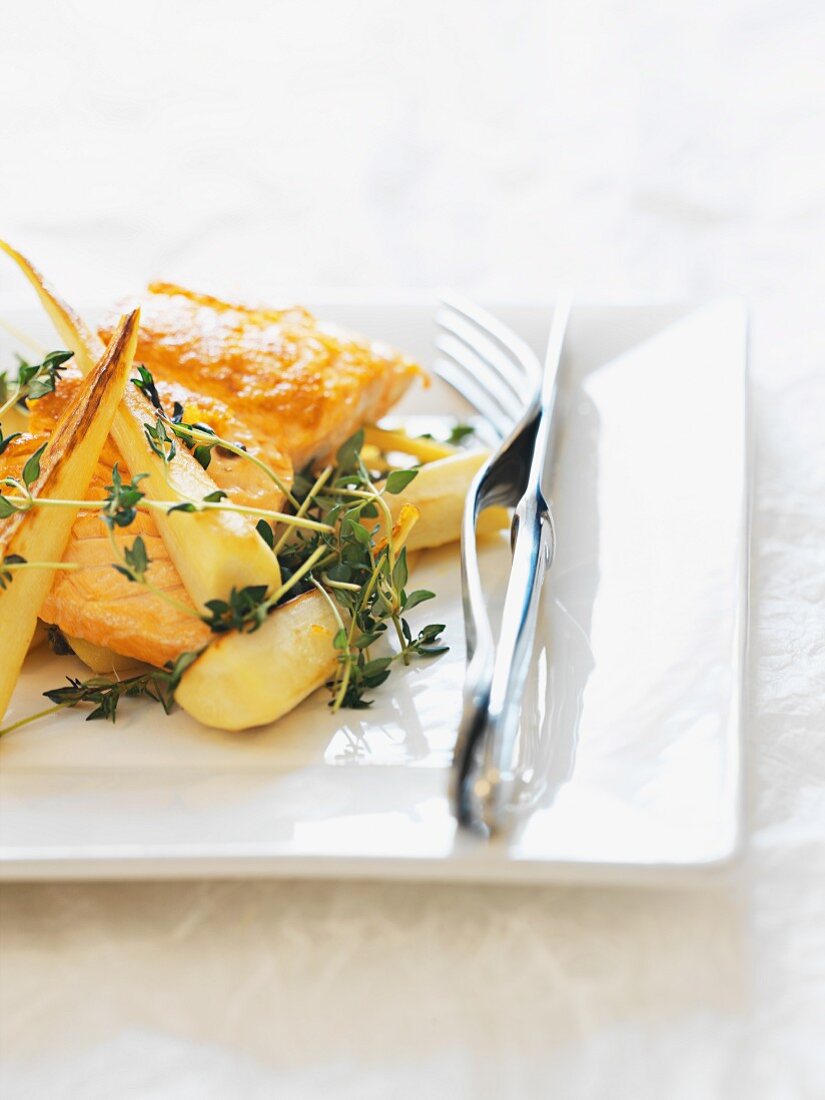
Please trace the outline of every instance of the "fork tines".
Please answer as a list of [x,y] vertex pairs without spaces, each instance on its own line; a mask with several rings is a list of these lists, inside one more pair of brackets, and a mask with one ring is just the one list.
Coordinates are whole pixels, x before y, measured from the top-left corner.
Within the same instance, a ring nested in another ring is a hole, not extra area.
[[535,392],[540,380],[540,367],[531,349],[519,338],[486,312],[452,292],[440,294],[442,305],[435,317],[439,332],[436,341],[436,347],[440,355],[433,368],[434,372],[465,399],[492,425],[498,438],[505,437],[522,414],[526,404]]

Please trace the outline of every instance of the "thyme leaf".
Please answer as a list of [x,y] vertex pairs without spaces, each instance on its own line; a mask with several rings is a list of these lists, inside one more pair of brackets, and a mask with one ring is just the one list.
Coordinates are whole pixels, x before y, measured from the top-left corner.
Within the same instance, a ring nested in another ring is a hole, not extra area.
[[23,481],[27,489],[35,482],[40,475],[40,460],[46,448],[47,444],[43,443],[28,459],[23,468],[22,475]]
[[141,536],[137,536],[131,547],[124,548],[123,555],[123,564],[112,564],[115,570],[132,582],[146,584],[146,573],[151,562],[148,555],[144,541]]
[[171,463],[177,452],[175,437],[167,431],[166,422],[162,417],[158,415],[154,425],[144,424],[144,431],[151,450],[166,463]]
[[153,376],[149,370],[143,365],[137,365],[138,374],[138,378],[132,378],[131,381],[149,400],[158,413],[164,414],[164,408],[156,387]]
[[13,579],[13,574],[11,570],[4,568],[8,565],[21,564],[26,564],[26,558],[16,554],[11,554],[0,559],[0,590],[6,589]]
[[450,431],[447,441],[450,445],[458,445],[466,439],[474,435],[476,430],[474,426],[469,424],[460,423],[453,426]]
[[[10,444],[15,438],[20,437],[22,433],[18,432],[14,432],[7,436],[4,436],[2,430],[2,425],[0,425],[0,455],[2,455]],[[0,391],[0,400],[4,399],[2,394]]]
[[271,550],[274,549],[274,535],[271,525],[265,520],[261,518],[256,525],[257,532],[266,543]]
[[386,492],[395,495],[401,492],[417,476],[418,470],[415,468],[393,470],[387,477],[384,488]]
[[205,605],[209,612],[209,616],[203,616],[204,620],[214,633],[224,633],[234,629],[243,632],[250,633],[257,629],[265,619],[269,609],[266,604],[267,589],[264,584],[237,589],[233,587],[227,600],[217,599],[207,600]]
[[106,488],[105,504],[101,514],[104,522],[111,531],[115,527],[128,527],[135,519],[137,506],[145,495],[138,487],[138,483],[149,475],[142,473],[138,474],[129,482],[124,482],[117,463],[112,468],[112,481]]

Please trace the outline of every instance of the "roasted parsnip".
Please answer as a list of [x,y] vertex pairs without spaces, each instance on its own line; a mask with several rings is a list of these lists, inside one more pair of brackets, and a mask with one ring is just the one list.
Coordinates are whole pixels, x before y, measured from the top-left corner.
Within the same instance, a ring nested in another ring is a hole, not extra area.
[[337,664],[337,655],[332,643],[338,625],[326,598],[318,592],[308,592],[277,608],[254,633],[231,633],[218,637],[184,673],[175,693],[176,702],[192,717],[210,727],[236,731],[273,722],[288,712],[332,676]]
[[454,455],[457,451],[454,446],[432,439],[409,436],[405,431],[381,428],[373,425],[367,425],[364,429],[365,443],[380,448],[384,453],[396,451],[413,457],[428,463]]
[[89,669],[98,674],[106,674],[119,673],[129,670],[148,667],[131,657],[123,656],[106,647],[97,645],[76,637],[66,636],[67,641],[76,655]]
[[[154,514],[155,523],[192,601],[201,610],[209,599],[225,597],[232,588],[258,584],[277,589],[281,579],[277,559],[255,529],[250,518],[233,512],[210,511],[197,514]],[[140,488],[151,500],[198,501],[217,490],[214,481],[187,449],[182,446],[169,464],[149,449],[143,425],[153,423],[156,415],[149,401],[136,387],[128,385],[112,425],[112,436],[131,474],[148,473]],[[18,265],[36,291],[60,337],[73,352],[79,369],[86,375],[103,351],[101,340],[66,303],[61,300],[36,268],[24,257],[1,239],[0,247]]]
[[[137,311],[122,321],[109,348],[89,373],[75,401],[67,408],[41,458],[39,474],[28,487],[33,496],[83,500],[122,396],[135,351],[139,315]],[[54,569],[38,567],[39,562],[60,563],[76,516],[76,509],[66,508],[54,513],[44,509],[34,508],[13,515],[0,524],[0,560],[17,559],[17,567],[10,571],[4,588],[0,590],[0,621],[7,626],[0,636],[0,716],[5,712],[37,624],[38,613],[52,582]]]
[[[474,477],[488,456],[484,451],[467,452],[461,451],[439,460],[421,465],[416,476],[399,495],[385,497],[395,520],[405,503],[414,505],[420,513],[420,518],[411,532],[407,546],[410,551],[437,547],[459,539],[465,501]],[[509,526],[510,519],[506,508],[494,507],[484,511],[479,518],[478,528],[479,534],[491,534]]]

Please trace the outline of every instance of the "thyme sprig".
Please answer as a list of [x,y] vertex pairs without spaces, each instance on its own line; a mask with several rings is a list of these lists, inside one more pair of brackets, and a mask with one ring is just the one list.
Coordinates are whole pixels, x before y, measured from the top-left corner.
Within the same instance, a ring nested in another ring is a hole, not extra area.
[[[16,511],[26,511],[36,507],[68,507],[90,511],[101,510],[107,525],[128,526],[133,520],[135,511],[144,510],[165,513],[182,512],[191,513],[214,510],[267,518],[286,527],[305,527],[312,530],[331,530],[329,526],[302,515],[258,507],[238,505],[228,500],[227,493],[219,489],[209,493],[199,500],[192,498],[182,502],[151,500],[138,487],[139,482],[149,476],[145,473],[137,474],[130,483],[124,482],[116,464],[113,468],[113,481],[106,489],[107,496],[101,500],[74,500],[33,496],[27,488],[39,473],[39,462],[43,447],[30,459],[27,468],[33,476],[28,483],[11,478],[0,479],[0,486],[14,487],[19,495],[13,496],[0,494],[0,519],[7,517]],[[272,549],[271,528],[267,541]],[[257,530],[263,531],[260,522]]]
[[147,440],[152,451],[164,460],[167,467],[177,455],[177,440],[183,442],[204,469],[208,469],[212,458],[212,453],[216,448],[224,454],[244,458],[251,462],[269,478],[283,495],[295,508],[299,504],[289,488],[272,468],[260,458],[249,453],[245,445],[220,437],[208,424],[183,422],[184,408],[179,402],[174,402],[172,416],[166,412],[152,375],[144,366],[138,366],[138,376],[130,381],[147,396],[156,411],[155,424],[143,424]]
[[[0,558],[0,590],[5,589],[12,581],[15,573],[22,570],[41,569],[70,572],[77,571],[84,567],[78,563],[70,562],[46,561],[30,561],[19,554],[11,554]],[[100,568],[97,566],[91,566],[88,568]]]
[[31,454],[24,465],[20,479],[9,477],[0,479],[0,486],[13,487],[21,496],[13,500],[0,493],[0,519],[7,518],[16,512],[27,510],[31,507],[31,503],[34,499],[31,492],[31,487],[39,477],[41,468],[40,463],[46,444],[44,444]]
[[106,496],[103,503],[102,520],[109,528],[130,526],[136,518],[138,505],[145,499],[144,493],[138,488],[139,482],[149,476],[144,473],[136,474],[129,483],[124,481],[116,462],[112,469],[112,481],[106,488]]
[[183,674],[199,654],[195,652],[185,652],[173,662],[167,662],[163,669],[155,669],[120,680],[96,676],[83,681],[67,676],[68,686],[44,692],[45,697],[61,707],[92,703],[96,706],[87,717],[87,721],[102,719],[114,722],[120,699],[141,696],[160,704],[168,715],[172,711],[174,692]]
[[18,368],[16,378],[10,379],[5,372],[0,373],[0,416],[14,405],[25,406],[26,400],[36,400],[55,390],[59,375],[73,355],[72,351],[59,350],[48,353],[40,363],[31,363],[18,355]]
[[[448,648],[439,641],[444,624],[430,624],[414,635],[406,616],[414,608],[434,596],[426,590],[407,591],[408,566],[402,531],[394,535],[393,517],[384,495],[397,495],[418,475],[415,469],[393,471],[381,486],[365,465],[362,455],[364,434],[361,430],[339,448],[334,466],[321,482],[305,471],[295,479],[294,491],[302,499],[300,507],[305,515],[314,515],[335,526],[334,533],[313,535],[297,531],[283,544],[279,559],[283,575],[294,574],[310,556],[325,550],[320,564],[302,579],[301,591],[313,588],[324,592],[339,625],[333,640],[338,659],[338,669],[330,685],[332,708],[370,706],[367,694],[386,680],[396,659],[408,664],[412,656],[431,657]],[[399,645],[396,654],[374,656],[372,651],[392,626]]]
[[102,676],[94,676],[84,680],[67,676],[67,686],[49,690],[42,694],[54,705],[26,717],[0,730],[1,737],[38,719],[67,708],[72,708],[83,705],[90,705],[94,708],[87,716],[86,721],[103,720],[115,722],[120,701],[125,698],[145,698],[160,705],[166,714],[170,714],[174,703],[174,693],[183,674],[198,656],[198,652],[185,652],[173,662],[169,662],[161,669],[154,668],[124,679],[112,679]]
[[149,586],[146,576],[150,563],[144,540],[141,536],[137,536],[131,547],[124,547],[122,558],[123,564],[114,563],[113,566],[116,571],[127,578],[131,582]]
[[151,372],[143,365],[135,365],[138,372],[138,377],[131,379],[133,385],[145,395],[156,410],[164,415],[164,408]]

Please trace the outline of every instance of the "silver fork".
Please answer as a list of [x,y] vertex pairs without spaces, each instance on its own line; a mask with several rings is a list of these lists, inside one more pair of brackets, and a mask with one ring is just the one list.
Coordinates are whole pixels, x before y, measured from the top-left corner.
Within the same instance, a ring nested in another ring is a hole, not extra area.
[[[496,830],[512,798],[515,779],[512,767],[520,706],[534,640],[538,601],[544,576],[552,561],[556,538],[543,484],[545,460],[551,442],[558,365],[570,301],[556,306],[542,392],[542,370],[532,350],[508,328],[471,303],[452,293],[441,295],[442,307],[435,318],[440,331],[435,345],[443,358],[437,361],[433,371],[466,399],[491,425],[500,445],[478,473],[469,493],[462,524],[461,554],[464,616],[468,655],[463,711],[454,756],[452,794],[455,811],[461,824]],[[481,512],[493,504],[515,508],[511,538],[513,560],[498,643],[494,639],[482,586],[476,544],[476,523]]]

